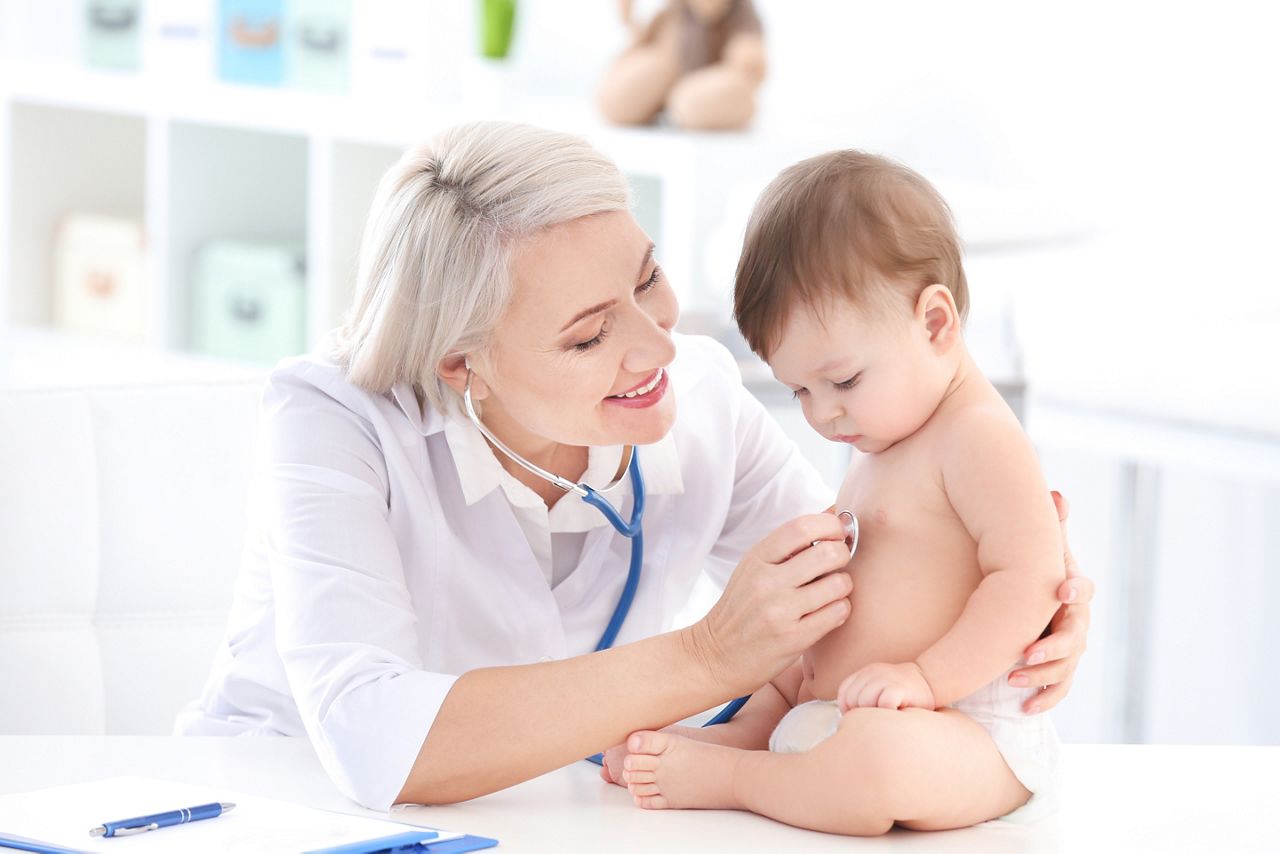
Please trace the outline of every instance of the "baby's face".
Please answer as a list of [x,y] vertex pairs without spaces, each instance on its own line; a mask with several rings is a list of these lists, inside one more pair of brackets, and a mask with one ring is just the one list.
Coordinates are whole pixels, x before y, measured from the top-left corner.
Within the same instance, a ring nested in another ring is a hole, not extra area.
[[776,378],[790,388],[801,403],[807,421],[819,433],[832,441],[849,443],[864,453],[881,453],[921,428],[940,403],[947,384],[945,360],[931,347],[928,329],[905,305],[869,310],[860,309],[845,300],[834,300],[828,305],[814,308],[802,306],[793,310],[785,323],[780,343],[768,360]]

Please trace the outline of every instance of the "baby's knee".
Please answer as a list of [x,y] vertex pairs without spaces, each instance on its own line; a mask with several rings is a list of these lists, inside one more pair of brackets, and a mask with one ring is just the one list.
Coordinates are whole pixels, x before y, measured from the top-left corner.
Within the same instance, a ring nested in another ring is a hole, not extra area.
[[845,714],[836,733],[814,749],[814,759],[830,768],[839,768],[848,779],[841,789],[849,807],[843,818],[844,826],[835,831],[846,835],[875,836],[888,832],[893,826],[899,806],[895,793],[902,788],[903,751],[909,751],[912,747],[905,742],[902,712],[873,708],[856,708]]
[[857,767],[865,769],[870,773],[884,770],[884,766],[892,765],[895,757],[900,755],[901,743],[904,730],[902,726],[903,720],[901,711],[867,707],[850,709],[842,718],[833,741],[844,751],[849,759],[857,762]]

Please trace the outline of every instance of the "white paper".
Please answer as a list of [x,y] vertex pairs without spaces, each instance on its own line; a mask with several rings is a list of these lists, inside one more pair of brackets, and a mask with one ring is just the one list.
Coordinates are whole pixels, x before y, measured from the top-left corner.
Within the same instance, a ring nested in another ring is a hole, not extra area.
[[[23,794],[0,796],[0,839],[6,833],[74,849],[128,854],[163,851],[202,852],[301,852],[430,828],[391,821],[336,813],[221,789],[140,777],[119,777],[95,782],[56,787]],[[106,838],[89,836],[90,829],[105,823],[214,802],[237,804],[234,809],[218,817],[126,837]],[[453,838],[462,834],[440,832],[440,839]]]

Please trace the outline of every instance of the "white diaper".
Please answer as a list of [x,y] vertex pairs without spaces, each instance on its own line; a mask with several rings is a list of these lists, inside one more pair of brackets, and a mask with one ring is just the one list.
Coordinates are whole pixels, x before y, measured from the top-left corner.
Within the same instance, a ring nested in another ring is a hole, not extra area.
[[[1025,823],[1036,821],[1052,813],[1056,807],[1060,742],[1049,714],[1027,715],[1021,711],[1023,702],[1039,690],[1035,687],[1016,688],[1008,684],[1008,675],[1019,663],[991,682],[950,706],[969,716],[989,733],[1001,755],[1017,778],[1033,794],[1027,803],[996,820],[1002,822]],[[842,717],[836,701],[814,700],[797,706],[788,712],[775,728],[770,738],[769,750],[782,753],[804,753],[836,733]]]

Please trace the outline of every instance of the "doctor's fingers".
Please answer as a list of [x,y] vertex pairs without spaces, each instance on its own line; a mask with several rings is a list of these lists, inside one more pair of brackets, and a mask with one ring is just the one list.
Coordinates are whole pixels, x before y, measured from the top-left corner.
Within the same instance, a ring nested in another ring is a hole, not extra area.
[[829,573],[848,576],[844,573],[834,573],[846,566],[850,560],[848,547],[841,541],[823,540],[778,565],[777,578],[786,586],[799,588]]
[[[777,528],[758,543],[756,549],[758,556],[769,563],[780,564],[810,548],[815,541],[825,540],[843,542],[846,535],[843,526],[837,517],[826,513],[797,517]],[[846,547],[844,561],[848,561],[848,551]]]
[[1072,670],[1078,665],[1079,659],[1087,649],[1089,618],[1088,608],[1075,605],[1061,607],[1051,621],[1049,634],[1030,645],[1024,650],[1023,659],[1029,667],[1049,663],[1063,661]]
[[1050,685],[1045,689],[1027,699],[1023,704],[1023,711],[1028,714],[1036,714],[1048,711],[1059,703],[1068,693],[1073,682],[1073,675],[1062,682]]
[[843,572],[832,572],[801,586],[790,595],[795,607],[799,609],[798,616],[808,615],[819,610],[827,605],[847,598],[852,591],[852,581],[849,575]]

